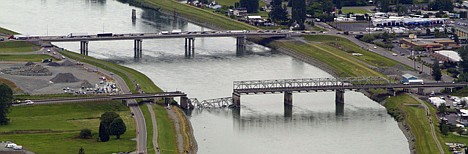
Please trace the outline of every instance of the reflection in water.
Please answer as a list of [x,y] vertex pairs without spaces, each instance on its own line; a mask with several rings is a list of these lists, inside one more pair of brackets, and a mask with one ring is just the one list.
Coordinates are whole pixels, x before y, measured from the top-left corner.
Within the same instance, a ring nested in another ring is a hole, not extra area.
[[140,17],[144,20],[142,22],[148,25],[154,26],[153,27],[153,28],[161,30],[168,30],[179,29],[186,30],[188,24],[189,23],[185,21],[173,16],[169,16],[162,13],[158,11],[150,9],[143,9],[143,11]]

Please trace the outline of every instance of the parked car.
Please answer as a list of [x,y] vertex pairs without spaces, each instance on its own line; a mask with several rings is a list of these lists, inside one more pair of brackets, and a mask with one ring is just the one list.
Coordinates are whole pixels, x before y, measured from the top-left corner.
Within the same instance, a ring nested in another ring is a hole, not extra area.
[[25,104],[27,105],[31,105],[35,103],[34,102],[30,100],[25,100]]

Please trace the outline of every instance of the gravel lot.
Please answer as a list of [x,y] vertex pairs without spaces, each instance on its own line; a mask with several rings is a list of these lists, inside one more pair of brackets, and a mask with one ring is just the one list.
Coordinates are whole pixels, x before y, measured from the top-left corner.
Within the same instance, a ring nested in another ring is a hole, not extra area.
[[[64,93],[63,88],[69,87],[71,89],[76,89],[81,88],[81,84],[83,80],[88,80],[92,85],[99,84],[101,75],[96,72],[90,71],[82,66],[77,65],[73,66],[61,66],[55,67],[51,66],[47,66],[47,63],[35,63],[42,66],[48,69],[52,72],[52,76],[31,76],[11,75],[0,72],[0,77],[2,77],[12,81],[18,85],[25,93],[34,94],[49,94]],[[79,82],[69,83],[52,83],[54,84],[49,83],[50,79],[54,78],[58,73],[71,73],[80,80]],[[7,62],[9,63],[0,63],[0,70],[12,67],[13,66],[23,66],[27,63],[24,62],[16,63]],[[91,69],[96,69],[95,67]]]

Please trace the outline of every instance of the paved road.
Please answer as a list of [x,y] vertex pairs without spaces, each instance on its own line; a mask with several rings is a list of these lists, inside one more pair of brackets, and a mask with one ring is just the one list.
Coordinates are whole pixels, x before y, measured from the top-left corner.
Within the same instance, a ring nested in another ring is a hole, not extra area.
[[151,104],[147,104],[148,109],[150,113],[153,127],[153,140],[152,138],[153,143],[153,147],[156,153],[157,154],[161,153],[160,152],[158,144],[158,131],[156,118],[153,108]]
[[430,118],[430,112],[428,106],[427,107],[426,103],[422,102],[422,100],[421,100],[415,96],[414,95],[410,95],[414,98],[425,108],[427,117],[430,122],[431,133],[432,137],[436,143],[440,154],[444,154],[444,150],[441,145],[440,142],[437,137],[436,132],[434,125],[434,121],[433,123],[431,116]]

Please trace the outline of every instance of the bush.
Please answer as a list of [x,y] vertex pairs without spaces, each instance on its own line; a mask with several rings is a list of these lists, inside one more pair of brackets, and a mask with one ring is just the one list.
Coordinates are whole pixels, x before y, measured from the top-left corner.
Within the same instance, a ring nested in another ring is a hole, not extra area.
[[79,138],[83,139],[87,139],[92,138],[92,133],[90,129],[83,129],[80,131]]

